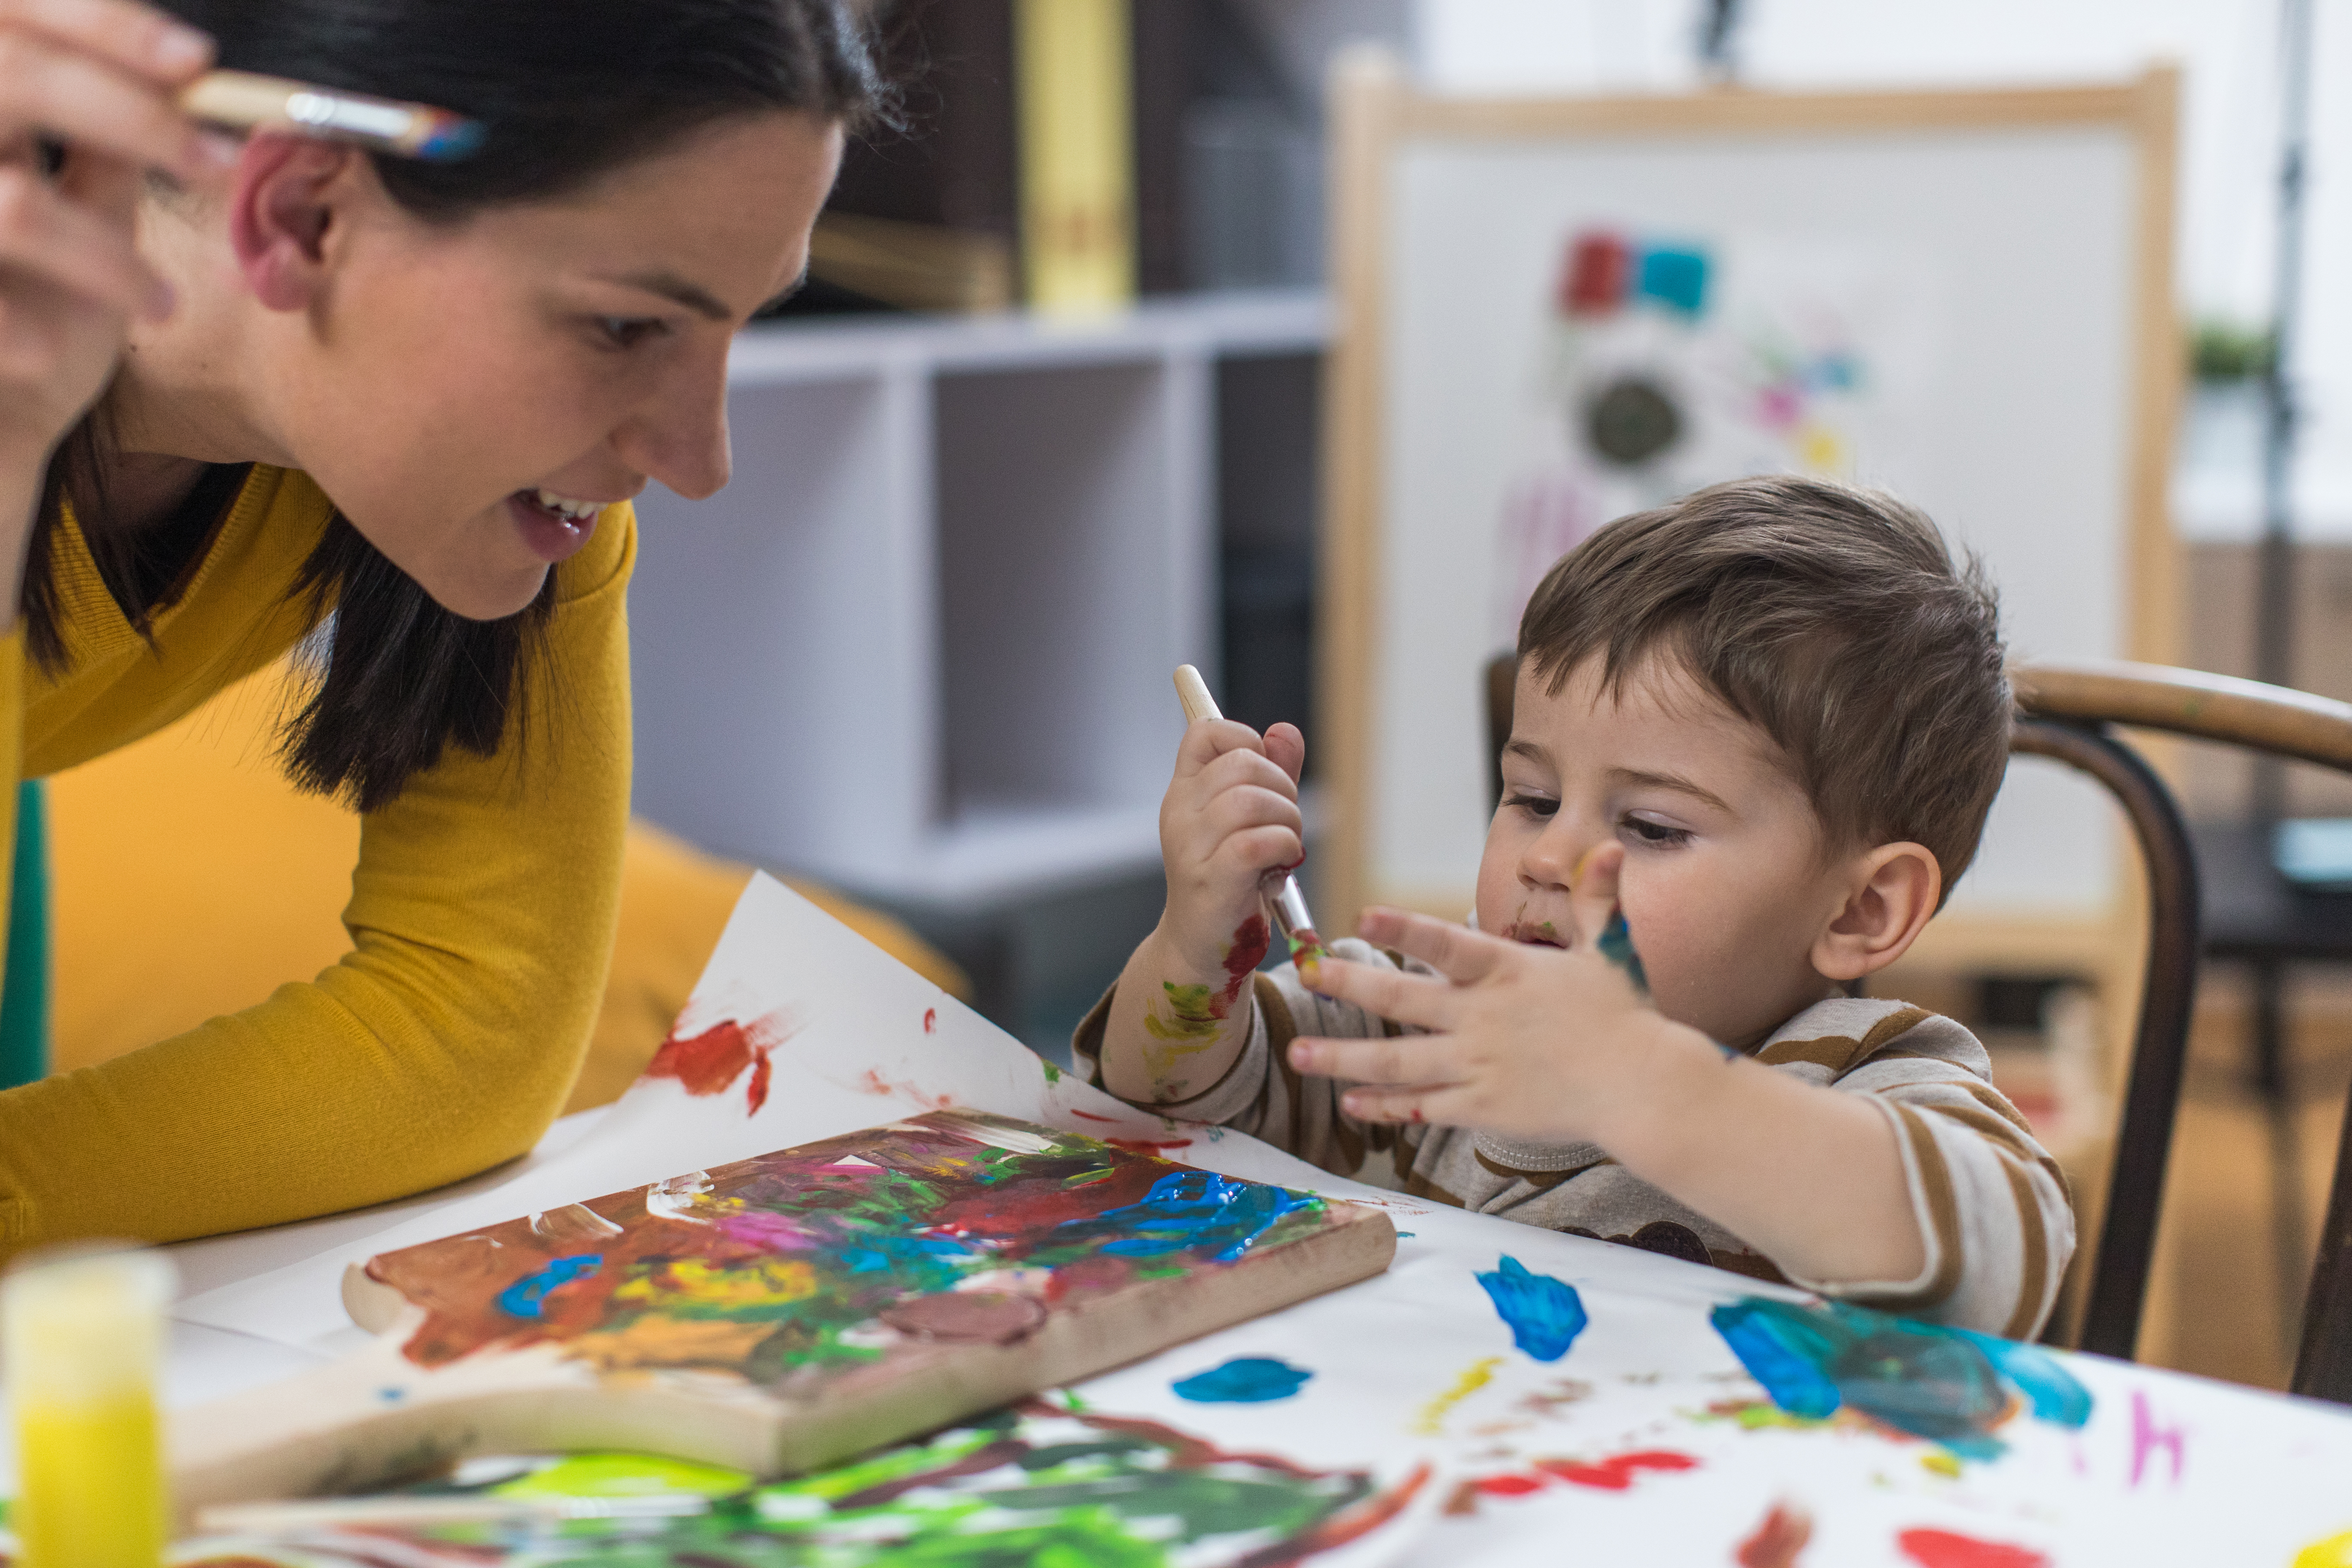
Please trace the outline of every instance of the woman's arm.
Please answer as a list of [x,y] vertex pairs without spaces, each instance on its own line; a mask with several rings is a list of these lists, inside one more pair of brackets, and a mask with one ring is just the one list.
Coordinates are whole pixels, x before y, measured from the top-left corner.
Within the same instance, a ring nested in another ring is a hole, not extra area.
[[267,1002],[117,1059],[0,1095],[0,1250],[92,1234],[165,1240],[283,1222],[385,1200],[458,1179],[526,1152],[563,1102],[593,1023],[614,926],[628,795],[629,739],[625,587],[634,556],[634,517],[622,506],[606,511],[594,542],[560,572],[562,601],[550,626],[550,678],[533,688],[529,746],[485,759],[454,749],[389,807],[366,818],[346,921],[354,949],[312,981],[281,986]]

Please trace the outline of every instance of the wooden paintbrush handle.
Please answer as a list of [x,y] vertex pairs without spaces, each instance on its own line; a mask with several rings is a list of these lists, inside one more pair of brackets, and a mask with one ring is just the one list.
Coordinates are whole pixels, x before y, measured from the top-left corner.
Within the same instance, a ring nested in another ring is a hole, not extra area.
[[1178,667],[1174,673],[1174,683],[1188,723],[1221,719],[1223,715],[1196,667],[1187,663]]

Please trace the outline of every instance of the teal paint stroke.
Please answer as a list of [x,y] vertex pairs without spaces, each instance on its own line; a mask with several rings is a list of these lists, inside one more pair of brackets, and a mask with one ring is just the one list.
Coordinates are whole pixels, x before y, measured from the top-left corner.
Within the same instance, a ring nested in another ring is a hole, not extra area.
[[1125,1233],[1101,1246],[1103,1253],[1151,1258],[1181,1251],[1205,1253],[1218,1262],[1235,1262],[1286,1214],[1322,1205],[1318,1197],[1262,1184],[1235,1181],[1213,1172],[1188,1170],[1160,1177],[1139,1203],[1103,1211],[1097,1215],[1065,1222],[1058,1229],[1084,1238],[1108,1233]]
[[1556,1362],[1563,1356],[1587,1325],[1589,1319],[1575,1288],[1555,1278],[1530,1272],[1516,1258],[1504,1255],[1496,1270],[1475,1275],[1505,1323],[1511,1328],[1516,1347],[1539,1362]]
[[1209,1370],[1171,1383],[1172,1391],[1180,1397],[1193,1403],[1262,1403],[1295,1396],[1315,1373],[1307,1369],[1295,1367],[1276,1358],[1236,1357]]
[[2077,1430],[2087,1422],[2094,1404],[2088,1390],[2046,1351],[1963,1329],[1912,1321],[1835,1300],[1815,1308],[1752,1297],[1713,1309],[1710,1322],[1778,1407],[1794,1416],[1822,1420],[1847,1405],[1907,1434],[1941,1444],[1962,1458],[1989,1459],[2006,1448],[1994,1432],[2010,1412],[2011,1390],[2023,1398],[2032,1417]]
[[499,1292],[496,1300],[500,1310],[517,1318],[541,1318],[544,1299],[551,1291],[570,1280],[594,1273],[604,1261],[601,1253],[554,1258],[545,1268],[516,1281]]

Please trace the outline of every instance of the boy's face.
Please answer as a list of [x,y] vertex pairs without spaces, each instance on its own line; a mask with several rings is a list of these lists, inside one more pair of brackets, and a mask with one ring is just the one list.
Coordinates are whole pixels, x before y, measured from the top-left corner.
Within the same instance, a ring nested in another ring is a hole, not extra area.
[[1568,945],[1598,936],[1574,928],[1570,881],[1593,848],[1613,842],[1624,847],[1618,896],[1656,1004],[1664,1014],[1737,1049],[1749,1046],[1803,1007],[1838,991],[1811,963],[1814,942],[1846,902],[1851,869],[1844,857],[1822,856],[1820,819],[1768,735],[1731,711],[1668,655],[1645,659],[1614,697],[1601,689],[1598,656],[1576,667],[1556,696],[1523,663],[1517,684],[1512,736],[1502,759],[1503,799],[1490,827],[1479,876],[1476,908],[1480,929],[1518,940]]

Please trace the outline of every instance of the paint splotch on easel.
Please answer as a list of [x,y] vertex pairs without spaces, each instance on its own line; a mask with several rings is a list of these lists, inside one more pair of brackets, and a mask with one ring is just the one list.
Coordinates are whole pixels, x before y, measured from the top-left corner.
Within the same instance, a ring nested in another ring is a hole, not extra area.
[[[376,1258],[368,1271],[428,1310],[404,1350],[417,1363],[437,1367],[485,1348],[551,1343],[603,1372],[686,1366],[730,1372],[754,1383],[880,1361],[900,1342],[999,1342],[1031,1331],[1049,1312],[1150,1279],[1181,1279],[1331,1223],[1321,1197],[1170,1165],[1081,1137],[972,1113],[939,1111],[582,1205],[614,1232],[592,1252],[561,1248],[520,1220]],[[953,1293],[946,1306],[908,1303]]]
[[677,1079],[690,1096],[708,1097],[725,1091],[749,1068],[752,1076],[747,1087],[747,1114],[754,1114],[765,1104],[771,1078],[770,1053],[791,1038],[794,1026],[788,1013],[778,1011],[747,1022],[727,1018],[690,1037],[675,1031],[660,1045],[644,1074],[646,1078]]
[[1309,1370],[1294,1366],[1276,1357],[1235,1357],[1214,1367],[1171,1383],[1171,1390],[1180,1397],[1193,1403],[1263,1403],[1295,1396],[1314,1375]]
[[1511,1330],[1516,1347],[1538,1361],[1552,1362],[1561,1359],[1588,1323],[1588,1318],[1576,1289],[1550,1276],[1531,1273],[1516,1258],[1504,1255],[1496,1270],[1478,1273],[1475,1278],[1491,1300],[1497,1314]]
[[2047,1352],[1962,1329],[1916,1322],[1834,1300],[1815,1308],[1750,1296],[1713,1309],[1709,1321],[1780,1413],[1801,1421],[1822,1423],[1848,1408],[1894,1432],[1939,1444],[1961,1459],[1990,1459],[2005,1449],[1995,1431],[2023,1406],[2037,1419],[2079,1430],[2093,1409],[2089,1391]]

